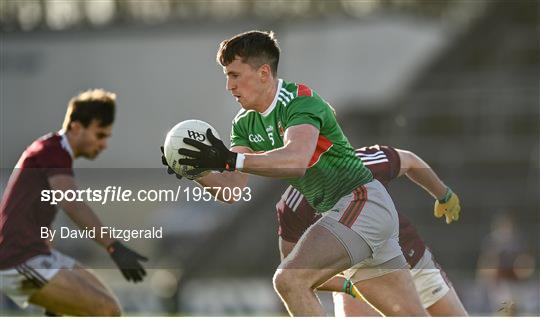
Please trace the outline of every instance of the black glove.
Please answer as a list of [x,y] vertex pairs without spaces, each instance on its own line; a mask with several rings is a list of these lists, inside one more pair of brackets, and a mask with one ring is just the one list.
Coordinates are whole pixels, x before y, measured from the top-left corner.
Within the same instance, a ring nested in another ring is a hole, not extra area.
[[138,261],[147,261],[148,259],[125,246],[117,240],[107,247],[107,250],[115,263],[122,273],[126,280],[136,282],[142,281],[144,276],[146,275],[146,271]]
[[198,141],[188,138],[184,138],[183,142],[198,149],[200,151],[195,151],[184,148],[179,149],[178,153],[191,158],[179,159],[179,163],[183,165],[187,165],[195,167],[187,173],[194,175],[204,171],[211,170],[222,172],[225,170],[230,171],[235,171],[236,165],[237,153],[229,151],[223,142],[214,136],[210,128],[206,132],[206,136],[211,144],[210,146]]
[[164,148],[162,145],[160,148],[161,152],[162,156],[161,154],[162,164],[165,165],[167,168],[167,173],[170,174],[175,174],[175,175],[178,179],[182,179],[182,176],[176,173],[168,164],[164,154]]

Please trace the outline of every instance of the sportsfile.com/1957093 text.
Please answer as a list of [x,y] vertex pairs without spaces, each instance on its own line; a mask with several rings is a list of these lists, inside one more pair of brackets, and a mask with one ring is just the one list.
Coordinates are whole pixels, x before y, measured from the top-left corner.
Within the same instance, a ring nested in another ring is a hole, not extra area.
[[[134,191],[130,189],[126,189],[121,186],[108,186],[103,189],[95,189],[89,188],[83,189],[57,190],[45,189],[41,191],[41,202],[48,202],[52,205],[56,205],[61,202],[65,201],[70,202],[97,202],[103,205],[108,203],[117,202],[177,202],[181,200],[196,202],[205,201],[203,202],[216,201],[220,193],[227,200],[232,199],[236,201],[250,201],[252,197],[251,192],[251,188],[247,187],[185,187],[179,186],[175,189],[142,189]],[[215,198],[210,192],[211,190],[216,193]]]

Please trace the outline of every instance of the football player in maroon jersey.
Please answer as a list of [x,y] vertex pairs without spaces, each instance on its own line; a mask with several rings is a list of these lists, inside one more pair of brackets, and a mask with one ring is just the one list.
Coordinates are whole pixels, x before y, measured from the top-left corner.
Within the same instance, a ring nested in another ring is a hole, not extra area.
[[[44,307],[48,313],[69,315],[112,316],[121,314],[120,305],[109,289],[91,272],[83,267],[73,259],[52,248],[48,239],[42,237],[43,229],[49,230],[57,211],[56,206],[42,200],[41,194],[43,190],[59,190],[64,192],[77,189],[72,164],[74,159],[81,157],[93,159],[107,147],[107,141],[111,134],[115,111],[116,98],[115,94],[99,89],[83,92],[71,99],[68,106],[62,130],[42,137],[33,142],[22,154],[10,178],[1,201],[0,218],[0,289],[20,306],[25,307],[29,303]],[[136,282],[141,281],[145,275],[145,271],[139,262],[147,259],[117,241],[105,236],[95,235],[95,239],[110,255],[126,279]],[[58,204],[81,229],[100,229],[102,224],[97,216],[85,202],[63,200]]]
[[[435,209],[435,216],[440,217],[445,216],[447,224],[458,220],[460,210],[459,199],[438,177],[435,172],[420,158],[411,152],[378,145],[356,150],[357,155],[371,171],[376,179],[387,187],[389,182],[404,174],[436,198]],[[412,224],[403,214],[399,213],[399,242],[405,257],[411,268],[411,272],[417,291],[424,306],[432,316],[466,316],[467,313],[448,279],[437,263]],[[282,258],[287,257],[306,229],[322,217],[314,211],[304,198],[296,189],[289,187],[276,206],[278,221],[279,246]],[[321,286],[318,290],[337,291],[343,292],[334,292],[335,316],[373,316],[380,315],[376,310],[364,301],[351,284],[355,284],[361,292],[365,287],[359,277],[352,276],[350,280],[338,276]]]

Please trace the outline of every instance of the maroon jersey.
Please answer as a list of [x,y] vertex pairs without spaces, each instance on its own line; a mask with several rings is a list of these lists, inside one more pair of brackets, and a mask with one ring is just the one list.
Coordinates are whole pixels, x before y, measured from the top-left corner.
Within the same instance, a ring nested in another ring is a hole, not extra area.
[[[276,206],[278,222],[278,235],[285,240],[291,242],[296,243],[307,228],[318,220],[322,215],[316,214],[314,210],[305,199],[302,194],[292,187],[289,187],[283,195],[281,199]],[[400,160],[399,155],[396,150],[388,146],[380,146],[376,145],[357,149],[356,153],[366,167],[370,169],[375,179],[379,181],[387,188],[389,183],[399,175],[400,167]],[[399,220],[399,243],[405,257],[411,268],[415,266],[424,254],[426,246],[414,227],[404,215],[398,212]]]
[[56,213],[56,207],[48,202],[41,202],[41,191],[49,188],[48,178],[57,174],[66,174],[73,175],[72,162],[69,145],[65,136],[56,133],[44,136],[34,142],[24,151],[10,177],[0,205],[0,270],[15,266],[36,255],[50,253],[49,241],[41,238],[41,227],[50,227]]

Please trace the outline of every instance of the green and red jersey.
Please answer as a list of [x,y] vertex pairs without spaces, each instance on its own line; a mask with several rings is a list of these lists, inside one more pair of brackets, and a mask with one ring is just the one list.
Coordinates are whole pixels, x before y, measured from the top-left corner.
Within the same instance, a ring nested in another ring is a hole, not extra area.
[[356,188],[373,180],[372,173],[363,164],[348,141],[336,120],[333,108],[325,101],[306,85],[286,82],[280,79],[274,100],[264,113],[242,109],[233,120],[231,135],[231,147],[238,146],[248,147],[255,152],[264,152],[283,147],[283,136],[286,129],[290,127],[302,124],[309,124],[320,130],[316,148],[309,163],[307,171],[303,177],[286,179],[290,184],[303,194],[309,203],[318,213],[325,212],[335,205],[340,198],[350,193]]

